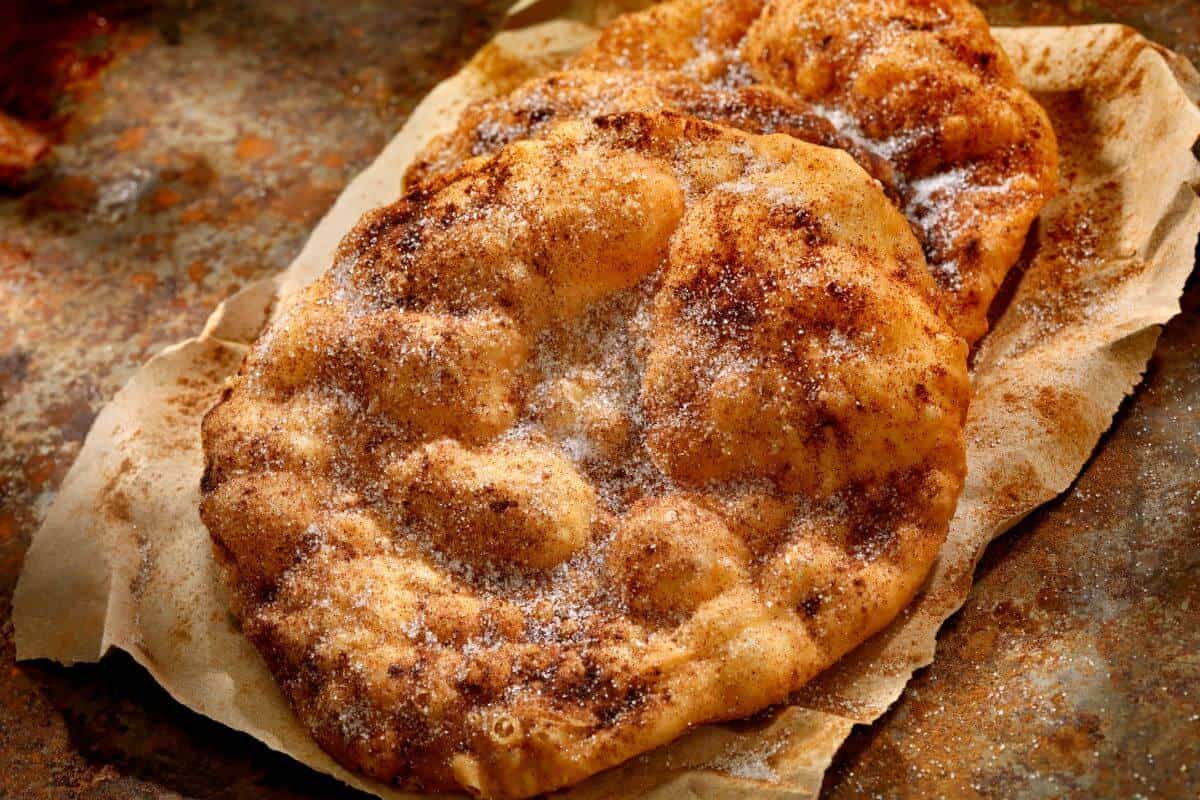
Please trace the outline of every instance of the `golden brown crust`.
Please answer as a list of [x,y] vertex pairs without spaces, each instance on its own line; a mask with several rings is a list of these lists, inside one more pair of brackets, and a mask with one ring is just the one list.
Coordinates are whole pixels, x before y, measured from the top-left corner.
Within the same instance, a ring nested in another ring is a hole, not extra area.
[[846,150],[870,174],[879,180],[890,197],[899,200],[897,179],[889,162],[843,134],[827,119],[807,105],[765,85],[743,86],[704,85],[676,71],[573,69],[536,78],[505,95],[468,105],[454,130],[429,142],[406,171],[404,186],[411,188],[457,167],[470,158],[490,154],[507,144],[533,135],[562,120],[631,111],[675,111],[756,134],[785,134],[806,142]]
[[916,228],[943,298],[943,312],[971,343],[986,332],[988,307],[1023,247],[1024,236],[1057,182],[1057,146],[1047,115],[1018,82],[1008,58],[991,36],[982,13],[965,0],[675,0],[615,20],[574,62],[573,67],[596,70],[676,70],[708,86],[768,85],[835,122],[840,133],[894,168],[903,209]]
[[491,797],[523,797],[571,783],[673,738],[695,723],[743,716],[779,701],[889,621],[917,591],[944,537],[963,478],[967,348],[927,301],[931,285],[917,240],[873,180],[845,154],[779,136],[754,136],[670,113],[628,113],[563,124],[465,166],[366,216],[342,244],[332,269],[301,294],[255,344],[229,390],[203,422],[206,463],[201,512],[235,591],[234,610],[308,730],[340,762],[381,779],[428,790],[462,788]]

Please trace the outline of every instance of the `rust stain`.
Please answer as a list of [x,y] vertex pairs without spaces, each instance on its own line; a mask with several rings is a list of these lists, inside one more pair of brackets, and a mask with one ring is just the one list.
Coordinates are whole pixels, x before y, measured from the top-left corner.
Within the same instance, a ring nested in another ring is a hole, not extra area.
[[276,145],[271,141],[252,134],[244,137],[238,142],[235,153],[238,159],[244,161],[253,161],[262,159],[274,154],[277,149]]
[[44,184],[28,197],[26,203],[26,212],[31,215],[49,212],[80,212],[88,210],[95,204],[98,193],[97,183],[90,176],[77,174],[66,174]]
[[152,272],[138,272],[131,277],[131,281],[135,287],[142,291],[147,292],[154,290],[158,286],[159,282],[158,276]]
[[191,188],[198,191],[209,189],[217,179],[217,173],[207,158],[203,154],[193,153],[185,153],[180,156],[182,166],[178,169],[165,172],[164,178],[172,180],[178,179]]
[[179,219],[182,224],[193,224],[211,221],[212,217],[208,208],[203,205],[193,205],[184,210],[180,215]]
[[201,283],[210,271],[208,265],[202,261],[193,261],[188,267],[188,277],[195,283]]
[[47,160],[52,144],[62,140],[82,104],[99,88],[101,76],[119,56],[137,52],[149,43],[148,36],[125,33],[122,23],[126,2],[100,2],[85,10],[72,3],[6,3],[0,6],[0,126],[6,130],[5,141],[16,142],[21,153],[9,152],[0,167],[4,169],[3,180],[19,184],[27,177],[37,174],[35,167]]
[[0,269],[13,269],[28,261],[32,255],[32,251],[25,247],[10,242],[0,241]]
[[146,126],[137,126],[124,130],[114,141],[113,147],[120,152],[127,152],[137,150],[141,148],[145,142],[146,138],[147,130]]
[[24,473],[25,479],[34,490],[38,490],[45,486],[56,473],[57,465],[54,456],[50,454],[37,454],[29,457],[24,464]]
[[335,170],[340,170],[345,167],[346,162],[345,158],[339,151],[326,151],[320,158],[320,163],[327,168]]
[[313,223],[329,208],[339,191],[333,186],[316,184],[306,177],[293,183],[282,192],[271,206],[271,210],[289,219],[306,223]]
[[183,200],[183,196],[178,192],[168,187],[161,187],[154,192],[151,199],[152,208],[159,211],[168,209],[178,204]]

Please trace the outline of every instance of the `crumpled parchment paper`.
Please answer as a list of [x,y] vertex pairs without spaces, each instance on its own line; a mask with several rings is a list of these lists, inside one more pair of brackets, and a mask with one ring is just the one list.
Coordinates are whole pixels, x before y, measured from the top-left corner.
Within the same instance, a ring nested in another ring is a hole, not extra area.
[[[967,426],[969,476],[947,541],[924,591],[893,624],[798,693],[790,704],[747,722],[708,726],[563,793],[570,798],[630,797],[812,798],[836,750],[855,723],[871,723],[895,701],[914,670],[933,661],[937,629],[965,600],[977,559],[988,542],[1069,486],[1147,364],[1162,324],[1176,313],[1200,229],[1200,168],[1190,150],[1200,135],[1200,112],[1192,102],[1200,79],[1189,63],[1120,26],[995,30],[1024,81],[1050,112],[1062,149],[1061,191],[1042,213],[1004,310],[974,357],[974,397]],[[170,347],[147,363],[101,413],[29,550],[13,602],[17,656],[69,663],[98,660],[111,646],[127,651],[181,703],[351,785],[386,798],[413,797],[340,768],[315,745],[295,719],[260,658],[233,623],[197,507],[202,468],[199,420],[281,300],[328,268],[337,242],[364,211],[397,198],[404,167],[424,141],[450,128],[467,101],[500,92],[559,64],[594,36],[592,24],[630,6],[628,0],[529,1],[514,8],[506,31],[428,96],[374,163],[346,188],[292,265],[274,279],[251,285],[218,308],[200,336]]]

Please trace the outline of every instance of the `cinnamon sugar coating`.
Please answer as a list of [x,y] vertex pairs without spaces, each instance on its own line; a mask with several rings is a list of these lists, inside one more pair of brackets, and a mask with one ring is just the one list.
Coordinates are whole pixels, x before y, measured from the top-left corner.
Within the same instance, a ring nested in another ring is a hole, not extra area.
[[529,137],[561,120],[630,111],[674,111],[757,134],[786,134],[807,142],[848,151],[863,168],[879,181],[892,199],[899,200],[897,176],[888,161],[839,131],[832,122],[807,103],[793,99],[779,90],[763,85],[729,86],[717,84],[703,84],[675,70],[571,69],[532,79],[508,94],[472,103],[465,109],[455,129],[430,141],[419,153],[406,172],[404,183],[409,188],[460,165],[470,157],[490,154],[510,142]]
[[756,136],[670,112],[629,112],[553,126],[424,183],[395,204],[368,214],[343,242],[331,270],[295,298],[259,340],[202,428],[207,458],[201,512],[233,588],[233,610],[308,730],[340,762],[377,778],[424,790],[465,789],[487,797],[524,797],[572,783],[672,739],[696,723],[741,717],[778,702],[891,620],[919,588],[946,534],[965,471],[962,429],[968,399],[967,344],[936,311],[933,284],[916,237],[879,185],[846,154],[782,136]]
[[561,74],[535,80],[509,95],[468,108],[457,130],[427,146],[410,173],[408,186],[471,155],[480,155],[560,118],[630,110],[673,109],[756,133],[784,132],[806,141],[845,149],[881,182],[907,216],[923,246],[938,291],[940,312],[972,343],[986,332],[988,309],[1007,273],[1019,257],[1028,229],[1057,183],[1057,145],[1046,113],[1019,84],[1009,60],[991,36],[982,13],[965,0],[672,0],[614,20]]

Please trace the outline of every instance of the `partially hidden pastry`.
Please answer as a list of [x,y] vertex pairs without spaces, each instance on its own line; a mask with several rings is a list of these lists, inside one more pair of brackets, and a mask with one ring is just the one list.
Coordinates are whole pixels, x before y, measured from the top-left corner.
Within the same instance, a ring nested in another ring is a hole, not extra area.
[[618,113],[562,122],[425,180],[396,203],[367,214],[343,242],[329,271],[297,296],[261,336],[202,427],[206,456],[201,512],[233,590],[233,611],[308,731],[340,762],[373,777],[421,790],[465,789],[486,797],[521,798],[579,781],[709,721],[742,717],[780,701],[891,620],[919,589],[943,541],[963,481],[968,345],[938,311],[940,295],[910,225],[874,180],[848,154],[781,135],[754,135],[670,111]]
[[734,86],[702,84],[678,71],[572,69],[533,79],[512,92],[468,105],[454,130],[431,140],[418,154],[406,172],[403,185],[411,188],[437,174],[445,173],[473,157],[490,154],[509,143],[533,135],[564,119],[584,118],[627,111],[676,111],[701,119],[760,134],[785,134],[806,142],[845,150],[870,174],[878,180],[891,199],[900,202],[898,178],[889,162],[841,131],[807,103],[796,101],[777,89],[762,85]]
[[[410,174],[409,185],[470,153],[477,156],[563,116],[667,107],[758,133],[784,132],[804,140],[848,150],[895,198],[920,238],[940,296],[939,309],[971,343],[987,330],[987,311],[1007,273],[1018,259],[1028,230],[1057,181],[1057,145],[1046,113],[1019,84],[1008,58],[991,36],[983,15],[967,0],[674,0],[616,19],[574,60],[568,73],[535,80],[512,95],[470,108],[455,132],[430,144]],[[611,73],[615,90],[596,77],[598,71]]]

